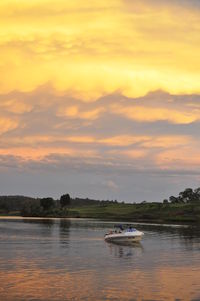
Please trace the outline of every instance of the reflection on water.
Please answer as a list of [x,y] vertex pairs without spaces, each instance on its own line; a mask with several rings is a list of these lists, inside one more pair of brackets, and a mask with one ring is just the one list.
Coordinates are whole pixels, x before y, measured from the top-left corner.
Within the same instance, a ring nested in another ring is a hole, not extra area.
[[141,243],[140,242],[134,243],[127,243],[125,244],[121,243],[117,243],[111,242],[113,243],[107,243],[107,244],[109,248],[109,253],[114,256],[119,258],[123,257],[125,258],[131,256],[138,256],[142,254],[144,249]]
[[69,245],[70,230],[70,226],[71,224],[70,220],[65,219],[61,219],[59,225],[59,232],[60,242],[64,247],[65,245],[65,247]]
[[142,242],[129,245],[123,245],[106,243],[103,238],[105,233],[114,224],[101,221],[74,219],[0,219],[0,300],[5,301],[37,300],[41,301],[46,300],[152,300],[200,300],[200,227],[179,227],[137,224],[136,228],[145,233]]

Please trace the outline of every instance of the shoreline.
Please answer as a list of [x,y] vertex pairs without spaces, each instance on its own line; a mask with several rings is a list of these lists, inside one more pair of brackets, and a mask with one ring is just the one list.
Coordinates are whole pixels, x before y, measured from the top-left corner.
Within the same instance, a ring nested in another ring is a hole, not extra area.
[[186,226],[184,227],[191,226],[200,226],[200,222],[183,222],[185,221],[180,222],[175,220],[168,221],[162,220],[148,219],[150,220],[142,219],[136,219],[116,218],[111,218],[91,217],[76,217],[68,216],[64,217],[46,216],[39,216],[41,217],[31,216],[11,215],[0,215],[0,220],[15,220],[65,220],[91,220],[96,221],[100,220],[104,222],[112,223],[119,222],[124,223],[141,224],[163,226],[178,226],[176,227],[182,226]]
[[102,220],[107,221],[121,222],[124,221],[128,223],[139,222],[145,223],[166,224],[195,225],[200,225],[200,202],[192,203],[175,204],[169,203],[170,204],[154,203],[131,204],[115,203],[107,203],[77,206],[70,205],[63,207],[52,207],[49,209],[43,209],[41,207],[30,205],[28,210],[17,209],[6,211],[0,211],[0,217],[4,216],[5,218],[14,217],[42,219],[57,218],[85,218]]

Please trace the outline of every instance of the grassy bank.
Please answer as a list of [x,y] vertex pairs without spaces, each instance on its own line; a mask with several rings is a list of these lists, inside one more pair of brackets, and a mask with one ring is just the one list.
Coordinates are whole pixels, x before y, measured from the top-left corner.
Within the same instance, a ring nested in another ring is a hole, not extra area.
[[173,204],[151,203],[147,203],[143,204],[119,204],[95,205],[76,207],[69,207],[68,217],[93,218],[107,219],[122,220],[138,221],[155,222],[163,222],[192,223],[200,223],[200,204]]
[[[107,220],[115,220],[138,221],[148,222],[165,223],[175,222],[178,223],[200,223],[200,203],[187,204],[189,203],[174,204],[170,203],[166,204],[160,203],[129,204],[119,203],[108,203],[106,204],[101,204],[78,206],[70,206],[66,208],[60,209],[55,208],[47,211],[34,212],[34,214],[25,215],[25,216],[46,217],[66,217],[89,218],[95,218]],[[1,211],[0,215],[14,216],[19,216],[21,215],[20,211],[12,211],[6,214]]]

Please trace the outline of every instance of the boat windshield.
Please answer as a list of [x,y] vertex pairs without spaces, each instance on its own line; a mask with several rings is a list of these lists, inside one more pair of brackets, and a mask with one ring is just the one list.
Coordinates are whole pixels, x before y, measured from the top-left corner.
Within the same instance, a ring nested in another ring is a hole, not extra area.
[[131,232],[138,231],[130,225],[126,225],[118,224],[120,225],[115,225],[115,228],[119,228],[122,232],[123,231]]
[[127,229],[126,230],[127,232],[131,232],[138,231],[134,228],[130,227]]

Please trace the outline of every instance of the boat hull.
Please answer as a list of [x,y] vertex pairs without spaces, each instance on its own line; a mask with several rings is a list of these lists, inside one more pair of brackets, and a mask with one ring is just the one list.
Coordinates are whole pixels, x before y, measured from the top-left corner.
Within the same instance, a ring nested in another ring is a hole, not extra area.
[[126,236],[122,235],[109,235],[109,234],[105,236],[105,241],[109,242],[122,243],[132,243],[141,241],[142,237],[142,235],[130,235]]

